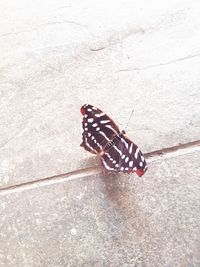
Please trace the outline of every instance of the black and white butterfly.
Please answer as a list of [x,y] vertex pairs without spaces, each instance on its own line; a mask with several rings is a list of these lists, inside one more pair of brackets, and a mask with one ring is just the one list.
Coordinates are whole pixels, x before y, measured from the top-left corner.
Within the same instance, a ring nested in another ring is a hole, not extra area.
[[103,165],[106,170],[111,171],[129,173],[136,172],[138,176],[142,176],[147,169],[147,165],[144,157],[142,153],[139,149],[137,145],[132,142],[129,138],[125,136],[125,132],[119,130],[119,128],[109,116],[99,109],[89,104],[84,104],[80,110],[83,116],[83,120],[82,122],[83,128],[83,132],[82,136],[83,140],[81,144],[86,150],[92,153],[100,156],[101,161]]

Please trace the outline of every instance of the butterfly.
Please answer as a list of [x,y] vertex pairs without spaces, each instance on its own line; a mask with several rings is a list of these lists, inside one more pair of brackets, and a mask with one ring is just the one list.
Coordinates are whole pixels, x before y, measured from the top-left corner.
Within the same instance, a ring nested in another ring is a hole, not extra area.
[[126,136],[125,131],[120,131],[119,128],[112,119],[101,110],[89,104],[86,104],[81,107],[80,111],[83,116],[82,124],[83,128],[82,138],[82,142],[80,146],[84,147],[85,150],[97,155],[99,155],[103,166],[107,171],[130,173],[136,172],[138,176],[142,176],[147,169],[147,165],[144,156],[136,144],[135,144]]

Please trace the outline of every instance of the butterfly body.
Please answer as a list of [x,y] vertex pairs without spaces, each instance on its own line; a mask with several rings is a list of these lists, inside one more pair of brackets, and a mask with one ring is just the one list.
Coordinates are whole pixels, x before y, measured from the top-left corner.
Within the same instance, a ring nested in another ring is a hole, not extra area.
[[99,155],[102,163],[105,169],[109,171],[129,173],[136,172],[138,176],[142,176],[147,169],[146,162],[142,153],[136,145],[126,136],[124,131],[120,131],[118,126],[114,122],[112,119],[99,109],[89,104],[86,104],[81,107],[81,112],[83,116],[82,127],[83,125],[83,135],[82,133],[83,140],[81,144],[86,150],[94,154]]

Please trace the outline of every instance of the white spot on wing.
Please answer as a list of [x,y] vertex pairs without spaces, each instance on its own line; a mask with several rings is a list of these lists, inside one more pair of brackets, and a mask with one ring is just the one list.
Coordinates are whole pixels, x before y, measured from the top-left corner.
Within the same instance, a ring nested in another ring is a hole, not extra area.
[[116,161],[114,161],[112,157],[111,157],[109,153],[105,153],[105,155],[109,158],[111,162],[116,163]]
[[94,127],[97,127],[97,123],[95,123],[91,125]]
[[98,127],[97,126],[96,131],[99,131],[100,129],[100,127]]
[[120,170],[123,171],[124,169],[124,167],[121,167]]
[[103,113],[95,114],[96,117],[100,117],[105,115],[105,113],[101,112]]
[[139,148],[137,148],[135,154],[135,158],[137,159],[139,151]]
[[129,159],[129,157],[126,157],[125,162],[127,163]]
[[87,111],[91,112],[92,110],[93,109],[87,108]]
[[123,160],[126,156],[127,155],[122,155],[121,159],[122,158]]
[[90,123],[91,123],[95,120],[93,118],[89,118],[88,121]]
[[[102,148],[103,150],[102,145],[100,145],[94,137],[93,135],[91,138],[96,145],[97,146],[102,150]],[[87,145],[91,148],[91,147],[88,143]],[[91,150],[93,150],[97,153],[94,149]]]
[[130,161],[129,163],[129,167],[132,167],[133,165],[133,161]]
[[141,168],[143,165],[143,163],[141,162],[139,164]]
[[101,120],[100,122],[101,124],[105,124],[110,122],[110,120]]
[[133,143],[131,143],[129,150],[130,155],[132,153]]

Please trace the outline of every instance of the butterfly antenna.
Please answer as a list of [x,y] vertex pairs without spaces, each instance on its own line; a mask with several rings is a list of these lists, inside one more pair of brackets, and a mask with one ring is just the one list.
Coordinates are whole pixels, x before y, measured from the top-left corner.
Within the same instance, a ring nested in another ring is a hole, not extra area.
[[132,109],[131,113],[128,120],[126,125],[123,131],[125,132],[127,128],[129,123],[134,111],[134,109]]

